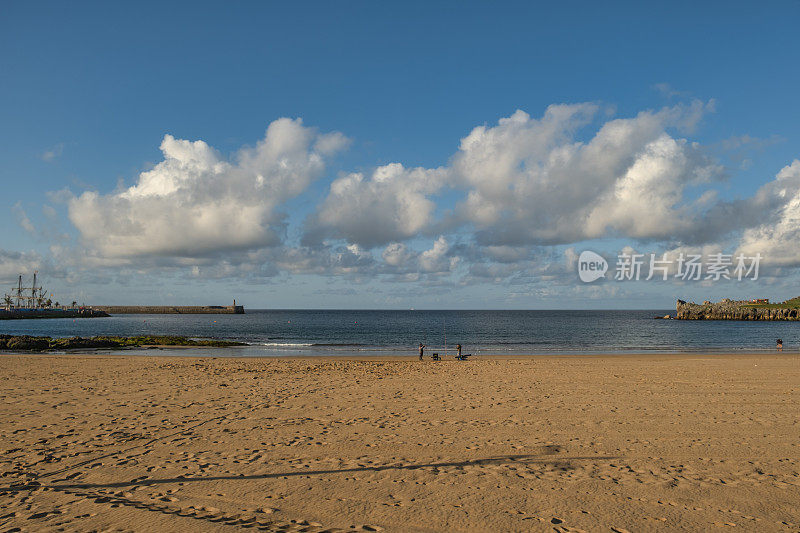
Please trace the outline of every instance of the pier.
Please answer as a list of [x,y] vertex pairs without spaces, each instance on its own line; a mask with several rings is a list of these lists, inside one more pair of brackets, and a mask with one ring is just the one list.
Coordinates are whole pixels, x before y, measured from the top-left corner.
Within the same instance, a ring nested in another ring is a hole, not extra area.
[[121,305],[99,306],[90,306],[92,310],[104,312],[110,315],[127,314],[245,314],[244,306],[235,305],[227,306],[133,306]]
[[57,302],[53,303],[52,294],[48,298],[48,292],[42,287],[37,285],[37,279],[38,271],[34,271],[31,287],[23,286],[23,276],[19,275],[17,284],[4,298],[3,307],[0,307],[0,320],[11,319],[56,318],[84,318],[105,317],[122,314],[245,314],[244,307],[236,304],[236,299],[233,300],[233,305],[225,306],[210,305],[206,306],[139,306],[121,305],[79,306],[75,300],[71,305],[62,306]]

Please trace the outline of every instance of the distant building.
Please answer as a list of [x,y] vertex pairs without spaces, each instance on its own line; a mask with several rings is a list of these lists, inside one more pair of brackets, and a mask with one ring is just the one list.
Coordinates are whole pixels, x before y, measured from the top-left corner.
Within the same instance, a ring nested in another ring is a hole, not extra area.
[[750,303],[764,304],[768,304],[769,303],[769,299],[768,298],[766,299],[752,299],[751,298]]

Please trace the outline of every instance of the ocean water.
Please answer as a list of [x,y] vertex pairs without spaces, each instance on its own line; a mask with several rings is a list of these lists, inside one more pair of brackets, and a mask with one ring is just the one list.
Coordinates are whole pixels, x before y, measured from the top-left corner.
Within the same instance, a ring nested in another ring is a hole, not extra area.
[[428,346],[426,353],[454,354],[456,342],[462,344],[464,353],[487,355],[578,353],[730,351],[774,351],[776,339],[782,338],[785,352],[797,351],[800,346],[800,322],[677,321],[652,319],[668,314],[670,310],[624,311],[471,311],[289,310],[249,310],[243,315],[120,315],[106,318],[21,320],[0,321],[0,333],[13,334],[48,335],[53,337],[106,335],[175,335],[243,341],[251,346],[215,351],[215,355],[260,356],[293,355],[361,355],[416,354],[420,341]]

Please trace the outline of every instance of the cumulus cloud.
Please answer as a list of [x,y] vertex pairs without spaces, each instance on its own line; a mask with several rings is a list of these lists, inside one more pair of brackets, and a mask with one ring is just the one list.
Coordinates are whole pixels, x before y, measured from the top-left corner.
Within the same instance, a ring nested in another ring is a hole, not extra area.
[[718,184],[728,177],[710,149],[690,140],[692,131],[714,103],[693,102],[614,119],[595,103],[549,106],[538,119],[520,110],[492,124],[475,127],[463,138],[445,165],[435,168],[411,168],[395,162],[362,172],[342,173],[330,183],[323,197],[303,223],[300,244],[287,236],[284,206],[324,173],[327,160],[350,143],[342,133],[321,134],[297,120],[281,119],[271,123],[263,140],[226,158],[204,142],[163,137],[163,161],[138,176],[134,184],[110,194],[91,192],[52,195],[66,198],[69,216],[85,244],[74,263],[105,267],[136,264],[145,268],[182,268],[195,277],[277,276],[281,273],[349,276],[353,279],[383,277],[398,281],[526,284],[574,285],[576,250],[567,246],[604,239],[620,239],[669,253],[723,251],[762,255],[775,266],[800,267],[800,164],[797,160],[750,197],[728,200],[718,198]]
[[609,233],[625,235],[638,239],[657,239],[684,238],[695,230],[697,219],[691,204],[684,203],[684,189],[687,184],[704,182],[719,170],[717,166],[709,163],[702,154],[684,140],[675,140],[665,133],[642,148],[630,165],[601,196],[587,215],[584,230],[587,237],[602,237]]
[[382,258],[386,264],[392,267],[400,267],[411,262],[415,255],[404,243],[391,243],[382,251]]
[[196,257],[227,251],[279,245],[282,226],[281,204],[304,191],[312,181],[321,175],[325,167],[325,158],[342,149],[348,140],[339,133],[323,134],[302,125],[302,121],[283,118],[270,123],[264,138],[253,147],[243,148],[229,161],[204,142],[183,140],[166,135],[160,146],[164,159],[151,170],[140,174],[135,184],[125,190],[105,195],[90,191],[68,200],[69,218],[79,231],[84,243],[104,257],[128,258],[137,256]]
[[737,252],[750,256],[760,253],[765,264],[781,267],[785,266],[792,267],[800,266],[800,160],[794,160],[791,165],[784,167],[777,175],[776,179],[762,187],[758,192],[751,203],[754,209],[762,208],[773,215],[769,221],[744,231]]
[[449,245],[446,239],[441,235],[433,244],[432,248],[422,252],[419,257],[419,264],[421,272],[443,272],[453,270],[458,262],[458,257],[448,257]]
[[432,244],[430,248],[420,251],[414,250],[403,243],[392,243],[385,247],[381,254],[383,261],[382,273],[393,274],[435,274],[448,273],[455,270],[461,259],[458,250],[453,249],[444,236],[439,236]]
[[[306,224],[305,244],[316,244],[327,238],[340,238],[369,248],[464,226],[474,227],[476,241],[483,246],[508,247],[561,244],[602,237],[628,237],[641,240],[658,239],[697,240],[698,222],[705,215],[712,197],[687,195],[688,187],[704,185],[722,175],[722,169],[697,144],[673,135],[669,131],[690,131],[711,105],[695,102],[605,122],[585,141],[582,135],[587,126],[593,123],[600,108],[592,103],[549,106],[541,118],[534,118],[520,110],[493,126],[477,126],[463,139],[447,167],[406,169],[399,162],[377,168],[369,177],[359,172],[340,177],[331,184],[329,194]],[[452,212],[437,204],[436,195],[446,188],[456,190],[462,198]]]
[[706,182],[721,173],[721,168],[706,157],[697,145],[668,135],[667,128],[692,128],[702,110],[702,105],[678,106],[655,112],[645,111],[632,118],[607,121],[587,142],[576,140],[576,132],[592,118],[598,107],[589,104],[550,106],[540,120],[520,111],[499,122],[497,126],[476,128],[465,138],[453,160],[454,173],[469,187],[467,196],[458,209],[464,219],[476,225],[479,243],[490,245],[560,244],[601,237],[624,236],[639,239],[680,238],[694,231],[693,217],[699,216],[683,195],[688,185]]
[[304,240],[305,244],[318,244],[326,237],[341,238],[360,245],[371,247],[416,236],[431,224],[436,206],[428,196],[438,191],[446,183],[448,172],[444,168],[430,169],[418,168],[408,169],[397,163],[379,167],[368,177],[361,173],[352,173],[334,180],[330,187],[329,193],[314,216],[307,222],[307,231]]

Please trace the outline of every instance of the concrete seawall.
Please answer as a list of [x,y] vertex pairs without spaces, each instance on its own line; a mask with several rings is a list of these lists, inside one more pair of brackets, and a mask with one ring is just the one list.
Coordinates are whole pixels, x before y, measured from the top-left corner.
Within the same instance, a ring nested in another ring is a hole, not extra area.
[[245,314],[244,307],[237,305],[233,306],[91,306],[91,309],[104,312],[111,315],[124,314]]

